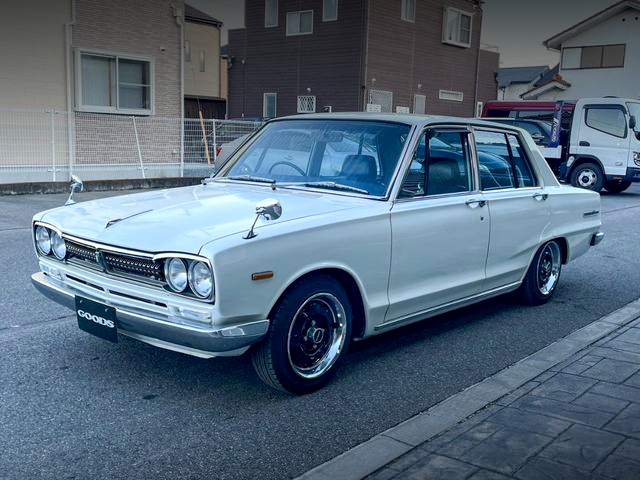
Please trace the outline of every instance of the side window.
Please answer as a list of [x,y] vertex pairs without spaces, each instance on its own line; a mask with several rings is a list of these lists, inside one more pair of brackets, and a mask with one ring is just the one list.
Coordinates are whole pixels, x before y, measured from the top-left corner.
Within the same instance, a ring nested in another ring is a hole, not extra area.
[[499,132],[479,131],[475,133],[478,158],[481,189],[486,191],[500,189],[521,187],[531,187],[536,185],[535,177],[520,141],[516,135]]
[[401,198],[437,195],[466,192],[471,190],[471,183],[469,155],[469,146],[467,132],[440,130],[430,130],[422,134],[404,179],[399,196]]
[[605,133],[621,138],[626,138],[626,121],[624,113],[620,108],[614,107],[587,107],[585,110],[585,122],[587,126]]

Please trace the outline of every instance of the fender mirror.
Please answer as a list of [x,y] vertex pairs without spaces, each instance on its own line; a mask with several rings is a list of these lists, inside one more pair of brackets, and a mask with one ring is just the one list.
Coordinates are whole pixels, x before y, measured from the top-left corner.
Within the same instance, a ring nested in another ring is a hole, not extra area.
[[83,183],[81,179],[75,175],[72,174],[70,184],[70,192],[69,196],[64,205],[71,205],[77,203],[73,198],[74,194],[83,190]]
[[635,131],[637,124],[636,117],[633,115],[631,115],[629,119],[629,128]]
[[266,199],[259,202],[256,206],[255,213],[256,211],[256,217],[250,229],[243,238],[248,240],[258,235],[253,231],[258,219],[262,216],[267,221],[277,220],[282,214],[282,207],[278,200],[272,199]]

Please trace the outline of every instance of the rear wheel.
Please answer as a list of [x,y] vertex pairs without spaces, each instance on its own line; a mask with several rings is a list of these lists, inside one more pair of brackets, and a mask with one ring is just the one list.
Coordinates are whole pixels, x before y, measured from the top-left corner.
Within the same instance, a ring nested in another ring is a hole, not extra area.
[[598,192],[602,189],[604,182],[604,176],[601,168],[596,163],[583,163],[575,168],[571,174],[570,182],[573,186],[592,190]]
[[613,193],[619,193],[627,189],[631,185],[631,181],[615,180],[609,180],[604,183],[604,187],[608,192]]
[[551,240],[542,246],[536,254],[528,270],[524,280],[520,288],[520,293],[523,301],[528,304],[533,305],[538,305],[546,303],[551,297],[558,283],[561,271],[562,263],[562,255],[559,243],[555,240]]
[[302,280],[290,289],[276,308],[272,316],[269,331],[265,339],[253,349],[252,362],[257,374],[266,384],[280,390],[297,394],[306,394],[321,388],[333,377],[343,358],[350,338],[352,310],[347,294],[339,282],[332,277],[325,275],[316,275]]

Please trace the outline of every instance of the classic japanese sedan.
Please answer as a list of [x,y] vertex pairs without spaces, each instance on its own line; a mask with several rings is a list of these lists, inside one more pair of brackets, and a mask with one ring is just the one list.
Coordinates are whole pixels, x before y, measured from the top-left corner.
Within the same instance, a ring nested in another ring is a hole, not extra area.
[[529,134],[520,129],[474,119],[387,114],[335,113],[281,118],[269,122],[250,138],[215,175],[194,186],[68,204],[33,216],[33,238],[41,270],[32,277],[35,287],[48,297],[75,310],[79,328],[115,343],[121,334],[160,347],[205,358],[251,353],[257,375],[268,385],[295,394],[309,393],[325,385],[338,369],[350,342],[514,290],[528,304],[542,304],[552,298],[563,266],[602,240],[599,194],[559,184]]

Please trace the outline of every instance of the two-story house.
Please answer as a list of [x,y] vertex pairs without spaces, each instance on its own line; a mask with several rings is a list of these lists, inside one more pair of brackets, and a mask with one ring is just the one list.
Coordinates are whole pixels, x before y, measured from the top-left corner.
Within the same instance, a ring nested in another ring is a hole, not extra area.
[[475,0],[255,0],[245,0],[245,28],[229,31],[229,117],[274,117],[289,114],[323,111],[383,111],[443,114],[473,116],[484,100],[496,98],[495,72],[498,68],[498,54],[480,49],[482,17],[481,1]]
[[623,0],[542,42],[548,48],[560,52],[560,61],[557,75],[546,82],[542,82],[532,89],[522,95],[522,99],[576,99],[582,97],[614,96],[636,98],[640,97],[640,23],[640,0]]

